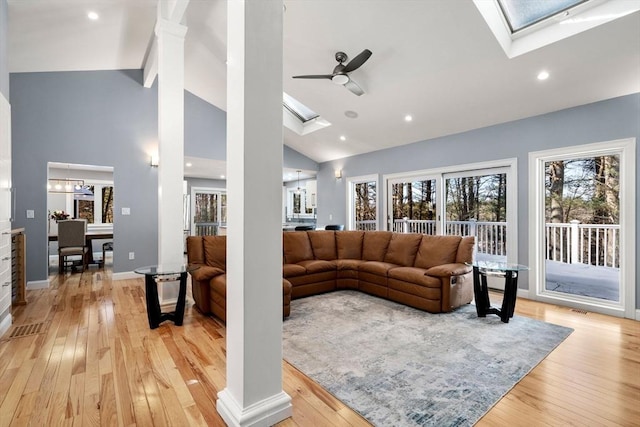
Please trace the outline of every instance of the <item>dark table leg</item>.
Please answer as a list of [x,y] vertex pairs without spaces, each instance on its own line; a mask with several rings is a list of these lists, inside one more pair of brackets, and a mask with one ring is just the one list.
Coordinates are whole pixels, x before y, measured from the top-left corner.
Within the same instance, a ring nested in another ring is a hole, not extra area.
[[156,276],[150,275],[145,275],[145,287],[148,319],[150,328],[153,329],[157,328],[159,324],[166,320],[172,320],[178,326],[182,326],[186,302],[187,273],[185,272],[180,274],[180,285],[178,298],[174,312],[162,313],[159,302],[157,289]]
[[180,274],[180,285],[179,292],[174,318],[174,322],[177,326],[181,326],[183,324],[183,320],[186,301],[186,291],[187,273],[185,272]]
[[503,301],[500,315],[501,319],[504,323],[508,323],[510,318],[513,317],[515,306],[516,299],[517,295],[517,272],[512,271],[508,270],[510,271],[506,271],[505,278],[505,287]]
[[473,268],[474,286],[474,294],[476,306],[477,313],[478,317],[486,317],[487,312],[490,307],[490,302],[488,294],[488,289],[486,277],[485,275],[480,273],[479,268],[474,266]]
[[145,289],[147,308],[148,319],[150,328],[154,329],[158,327],[161,320],[161,312],[158,297],[157,289],[157,285],[155,280],[155,276],[151,275],[145,275]]

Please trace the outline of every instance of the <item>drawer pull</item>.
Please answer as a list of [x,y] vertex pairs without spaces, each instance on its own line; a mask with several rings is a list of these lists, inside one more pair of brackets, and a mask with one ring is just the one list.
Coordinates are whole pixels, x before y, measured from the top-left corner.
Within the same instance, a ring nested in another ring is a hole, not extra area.
[[11,285],[11,282],[6,282],[1,286],[6,287],[7,287]]
[[5,257],[1,259],[4,261],[8,260],[11,258],[9,257]]

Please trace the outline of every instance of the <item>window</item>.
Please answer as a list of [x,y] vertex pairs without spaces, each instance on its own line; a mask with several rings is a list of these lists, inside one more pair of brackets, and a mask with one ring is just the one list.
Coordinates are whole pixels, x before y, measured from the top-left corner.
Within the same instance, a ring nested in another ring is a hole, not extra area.
[[378,175],[369,176],[350,178],[348,181],[348,199],[347,203],[348,211],[348,230],[378,230]]
[[283,103],[284,107],[301,121],[304,123],[319,117],[319,115],[308,107],[289,95],[283,92]]
[[84,186],[81,190],[74,192],[74,213],[76,218],[86,219],[88,224],[113,224],[114,187],[112,185],[98,184]]
[[287,190],[287,201],[286,214],[287,220],[293,220],[301,218],[312,218],[315,212],[310,199],[307,194],[306,188],[291,188]]
[[389,195],[391,203],[391,211],[388,216],[389,220],[388,229],[397,232],[412,232],[426,234],[437,234],[436,207],[437,200],[436,195],[436,179],[428,178],[402,178],[390,181]]
[[518,0],[497,0],[500,8],[513,34],[533,25],[570,9],[580,4],[584,3],[589,0],[566,0],[544,1]]

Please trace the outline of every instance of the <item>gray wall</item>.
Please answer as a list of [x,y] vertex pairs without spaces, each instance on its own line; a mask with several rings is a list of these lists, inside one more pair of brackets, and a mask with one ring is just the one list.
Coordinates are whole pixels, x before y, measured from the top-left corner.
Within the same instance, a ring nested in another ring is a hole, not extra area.
[[8,7],[7,0],[0,0],[0,91],[8,101],[10,95],[8,67],[7,53],[8,47]]
[[[117,71],[60,72],[56,73],[15,73],[10,76],[12,99],[12,177],[16,195],[16,221],[11,225],[26,228],[27,240],[27,281],[47,280],[47,227],[46,196],[47,162],[79,163],[114,167],[114,272],[130,271],[139,266],[154,264],[157,260],[157,168],[149,167],[150,154],[157,146],[157,86],[147,89],[142,87],[142,70],[123,70]],[[185,155],[224,160],[226,151],[226,113],[185,91]],[[318,169],[318,164],[288,149],[284,159],[291,156],[296,167]],[[26,219],[26,209],[35,210],[35,219]],[[131,216],[120,215],[122,207],[130,207]],[[182,216],[182,206],[177,206],[174,214]],[[128,260],[128,252],[135,252],[136,260]]]
[[[528,162],[528,153],[534,151],[628,138],[633,137],[640,141],[640,93],[626,96],[467,132],[328,162],[322,163],[318,174],[318,224],[337,223],[346,223],[346,178],[360,175],[397,173],[516,157],[518,161],[518,255],[520,262],[527,264],[529,253],[528,223],[529,219],[528,192],[529,179]],[[640,251],[637,246],[640,229],[640,221],[636,220],[636,265],[640,265]],[[636,300],[640,300],[640,268],[636,268]],[[343,179],[336,180],[333,173],[336,168],[343,169]],[[519,283],[520,287],[529,287],[525,275]],[[636,173],[636,188],[640,191],[640,174]],[[636,198],[636,213],[640,214],[640,198]],[[640,148],[636,152],[636,172],[639,163],[640,153]],[[333,214],[333,220],[329,221],[329,214]],[[381,175],[379,185],[383,185]],[[640,302],[636,302],[636,307],[640,307]]]

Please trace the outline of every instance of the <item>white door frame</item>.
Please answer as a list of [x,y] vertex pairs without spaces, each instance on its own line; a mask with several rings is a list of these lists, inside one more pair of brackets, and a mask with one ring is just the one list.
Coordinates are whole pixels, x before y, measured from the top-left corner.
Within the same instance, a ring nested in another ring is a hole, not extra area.
[[355,220],[354,189],[356,184],[370,182],[376,182],[376,229],[380,230],[380,212],[381,200],[379,176],[378,174],[373,174],[369,175],[366,175],[347,178],[347,188],[346,195],[347,199],[346,201],[347,213],[346,230],[355,230]]
[[[560,303],[576,308],[620,317],[635,318],[636,288],[635,254],[636,248],[636,205],[636,143],[635,138],[624,139],[539,151],[529,153],[529,261],[530,271],[529,298],[554,304]],[[544,235],[545,220],[544,211],[544,168],[545,162],[564,159],[591,157],[616,154],[620,156],[620,224],[621,228],[620,239],[620,278],[621,290],[619,303],[611,303],[596,301],[585,297],[553,294],[545,290]]]

